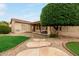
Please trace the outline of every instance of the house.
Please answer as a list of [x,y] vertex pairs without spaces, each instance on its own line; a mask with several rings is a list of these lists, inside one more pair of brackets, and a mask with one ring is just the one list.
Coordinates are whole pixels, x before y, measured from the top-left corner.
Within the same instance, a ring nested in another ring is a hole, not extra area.
[[[12,17],[10,24],[11,24],[11,28],[13,33],[19,33],[28,32],[32,32],[40,34],[44,34],[49,35],[50,33],[50,26],[41,26],[40,21],[33,22],[22,20],[17,19],[13,18]],[[70,36],[75,37],[79,37],[79,26],[62,26],[61,30],[59,31],[59,35]],[[52,31],[53,34],[55,31],[53,27],[51,27]]]
[[13,33],[18,33],[27,32],[31,32],[31,22],[22,20],[17,19],[13,18],[12,18],[10,23],[11,25],[11,29]]
[[10,24],[11,29],[13,33],[18,33],[29,32],[42,33],[46,33],[47,31],[46,32],[47,27],[43,27],[41,26],[39,21],[35,22],[32,22],[23,20],[12,18]]

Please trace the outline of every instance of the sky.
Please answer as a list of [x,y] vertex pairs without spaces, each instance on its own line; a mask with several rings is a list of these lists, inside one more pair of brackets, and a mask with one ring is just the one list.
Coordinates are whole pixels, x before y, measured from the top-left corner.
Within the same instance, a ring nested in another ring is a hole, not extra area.
[[9,3],[1,4],[0,2],[0,21],[10,21],[12,17],[13,18],[20,19],[28,21],[33,21],[31,22],[35,21],[39,21],[40,20],[40,16],[42,8],[47,4],[43,3]]

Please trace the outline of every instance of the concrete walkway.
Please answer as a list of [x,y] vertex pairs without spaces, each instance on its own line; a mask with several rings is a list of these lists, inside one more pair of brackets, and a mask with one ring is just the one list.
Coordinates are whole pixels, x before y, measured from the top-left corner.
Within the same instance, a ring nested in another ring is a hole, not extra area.
[[[62,37],[60,38],[49,38],[45,36],[31,33],[24,33],[23,36],[27,36],[31,37],[29,40],[22,43],[16,47],[1,53],[0,54],[2,56],[15,56],[19,53],[23,51],[25,51],[29,49],[30,48],[26,47],[26,44],[29,42],[33,42],[40,41],[37,39],[41,39],[41,41],[45,40],[52,43],[51,47],[56,48],[60,50],[65,52],[67,54],[71,56],[73,55],[65,49],[62,45],[63,43],[71,41],[75,41],[79,42],[79,39],[73,38]],[[23,35],[21,34],[10,34],[13,35]],[[48,49],[48,48],[45,49],[50,50],[51,48]],[[37,53],[39,52],[34,52]],[[36,39],[38,40],[35,40]]]
[[52,43],[51,42],[46,40],[47,39],[31,39],[34,40],[26,43],[26,47],[30,48],[29,49],[24,50],[18,53],[17,56],[68,56],[68,54],[61,50],[57,48],[53,47],[52,48]]
[[29,49],[22,51],[21,52],[16,55],[18,56],[68,56],[68,54],[61,50],[57,48],[51,47],[44,47],[40,48],[35,48]]
[[31,48],[38,48],[43,47],[47,47],[52,45],[52,43],[47,41],[39,41],[41,42],[37,41],[39,42],[30,42],[26,43],[26,47]]

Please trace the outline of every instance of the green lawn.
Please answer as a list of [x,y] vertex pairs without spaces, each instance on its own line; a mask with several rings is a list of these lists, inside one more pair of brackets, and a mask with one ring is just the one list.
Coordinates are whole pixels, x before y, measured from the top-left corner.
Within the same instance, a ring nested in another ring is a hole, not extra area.
[[23,36],[0,36],[0,52],[2,52],[10,49],[16,46],[22,42],[30,38]]
[[69,50],[79,56],[79,42],[68,42],[66,45]]

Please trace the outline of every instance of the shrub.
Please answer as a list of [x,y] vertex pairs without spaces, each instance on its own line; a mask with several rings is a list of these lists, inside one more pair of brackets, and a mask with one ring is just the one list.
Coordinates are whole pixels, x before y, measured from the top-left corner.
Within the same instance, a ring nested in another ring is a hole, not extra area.
[[52,38],[57,38],[59,36],[55,34],[50,34],[49,37]]
[[4,25],[0,25],[0,34],[7,34],[11,32],[11,28],[8,26]]

